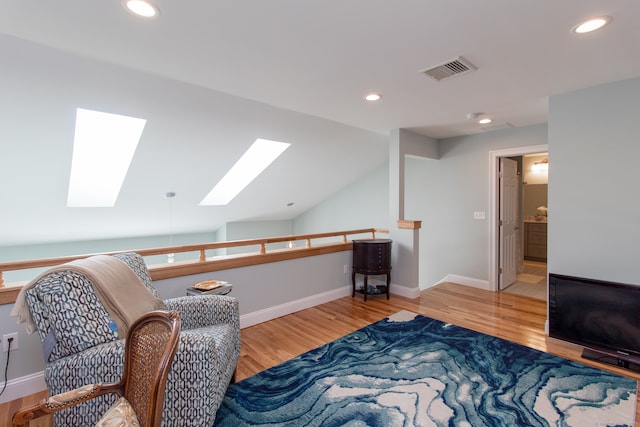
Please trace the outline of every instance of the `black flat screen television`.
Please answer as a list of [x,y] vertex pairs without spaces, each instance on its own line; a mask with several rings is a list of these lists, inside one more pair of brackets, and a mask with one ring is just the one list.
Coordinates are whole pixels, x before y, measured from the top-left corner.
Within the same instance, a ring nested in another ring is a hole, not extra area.
[[571,342],[585,347],[582,357],[616,365],[636,371],[640,371],[640,286],[549,273],[549,337]]

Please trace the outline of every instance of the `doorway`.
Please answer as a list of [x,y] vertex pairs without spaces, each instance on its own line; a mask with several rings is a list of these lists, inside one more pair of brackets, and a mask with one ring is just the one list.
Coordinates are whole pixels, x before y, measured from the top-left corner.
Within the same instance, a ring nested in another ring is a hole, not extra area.
[[[524,168],[530,167],[529,163],[536,156],[546,156],[548,145],[539,145],[527,147],[490,151],[490,205],[491,209],[489,214],[490,226],[489,289],[496,291],[503,290],[507,292],[522,293],[531,293],[533,297],[546,299],[546,234],[544,238],[545,254],[541,256],[541,252],[537,252],[537,259],[525,259],[525,241],[530,227],[525,224],[525,218],[532,216],[535,220],[535,214],[530,214],[529,205],[539,203],[535,202],[528,203],[524,194]],[[501,166],[506,158],[520,158],[519,165],[520,171],[518,187],[518,198],[509,193],[503,194],[505,189],[501,187]],[[517,221],[506,217],[508,226],[512,232],[505,233],[502,227],[505,223],[504,214],[516,208]],[[515,264],[516,273],[509,272],[504,276],[505,267],[513,269],[510,263]],[[517,207],[505,206],[505,200]],[[517,242],[513,242],[514,228]],[[509,283],[501,283],[505,278]],[[535,208],[544,206],[536,204]],[[535,229],[540,224],[535,224]]]

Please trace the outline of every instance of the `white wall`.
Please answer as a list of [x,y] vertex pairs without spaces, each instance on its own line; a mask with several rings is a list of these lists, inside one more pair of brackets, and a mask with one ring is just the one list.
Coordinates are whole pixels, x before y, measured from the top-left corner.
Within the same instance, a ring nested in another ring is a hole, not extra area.
[[[517,147],[533,146],[547,143],[547,126],[542,124],[523,128],[509,129],[482,134],[453,138],[440,141],[438,146],[439,160],[408,158],[406,172],[406,204],[405,217],[422,220],[422,228],[420,232],[420,255],[419,282],[422,289],[432,286],[450,275],[460,276],[473,281],[488,281],[489,237],[490,186],[489,151]],[[473,220],[475,211],[486,212],[486,220]]]
[[550,98],[549,143],[549,204],[548,267],[550,272],[591,278],[640,284],[640,207],[638,165],[640,154],[640,78],[635,78],[556,96]]

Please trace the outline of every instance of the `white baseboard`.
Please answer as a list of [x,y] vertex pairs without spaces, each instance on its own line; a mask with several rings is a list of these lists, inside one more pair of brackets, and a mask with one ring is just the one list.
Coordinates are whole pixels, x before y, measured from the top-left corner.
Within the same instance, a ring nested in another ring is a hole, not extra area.
[[35,373],[8,381],[5,391],[0,397],[0,404],[9,402],[23,397],[29,395],[37,393],[46,389],[46,385],[44,379],[44,371]]
[[421,289],[418,287],[410,288],[405,286],[397,285],[392,284],[390,290],[391,294],[394,294],[412,299],[420,298]]
[[489,286],[488,280],[484,280],[453,274],[449,274],[442,279],[438,282],[436,284],[447,282],[455,283],[468,286],[485,290],[491,290]]
[[289,302],[240,316],[240,325],[241,329],[271,320],[289,314],[308,308],[341,298],[346,296],[351,295],[352,289],[351,285],[344,287]]
[[[347,296],[351,295],[352,291],[352,285],[340,288],[286,303],[240,316],[240,325],[241,329],[261,323],[299,311]],[[391,294],[394,294],[412,299],[419,298],[421,289],[417,288],[412,288],[391,284]]]

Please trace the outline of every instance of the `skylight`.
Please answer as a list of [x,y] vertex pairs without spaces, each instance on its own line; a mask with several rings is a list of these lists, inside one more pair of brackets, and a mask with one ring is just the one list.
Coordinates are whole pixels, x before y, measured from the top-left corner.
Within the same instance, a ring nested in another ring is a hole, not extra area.
[[201,206],[214,205],[226,205],[235,197],[261,173],[291,145],[286,143],[261,139],[257,139],[252,145],[200,203]]
[[67,206],[72,207],[110,207],[114,206],[147,120],[137,118],[82,109],[77,109],[74,143]]

